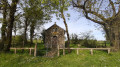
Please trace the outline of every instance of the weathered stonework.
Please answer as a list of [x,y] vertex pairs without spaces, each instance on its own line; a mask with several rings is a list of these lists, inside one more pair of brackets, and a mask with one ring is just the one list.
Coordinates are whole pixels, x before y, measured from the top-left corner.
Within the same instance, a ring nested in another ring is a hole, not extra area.
[[45,46],[48,48],[57,48],[58,44],[60,48],[64,48],[65,46],[65,38],[64,33],[65,35],[65,30],[58,26],[58,25],[55,24],[53,25],[45,31]]

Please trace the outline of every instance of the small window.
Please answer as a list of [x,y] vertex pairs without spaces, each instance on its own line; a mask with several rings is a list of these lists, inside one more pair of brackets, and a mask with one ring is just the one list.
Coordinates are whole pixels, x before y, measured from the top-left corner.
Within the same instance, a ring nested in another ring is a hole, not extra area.
[[53,32],[57,32],[57,28],[53,28]]
[[53,32],[55,32],[55,29],[53,27]]
[[55,32],[57,32],[57,28],[55,28]]

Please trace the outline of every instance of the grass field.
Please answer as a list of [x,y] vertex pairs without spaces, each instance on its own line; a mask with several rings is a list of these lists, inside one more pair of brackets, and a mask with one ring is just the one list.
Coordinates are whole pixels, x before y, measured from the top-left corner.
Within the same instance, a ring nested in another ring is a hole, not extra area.
[[[115,53],[111,52],[110,54],[107,54],[107,51],[94,51],[94,53],[95,54],[91,55],[89,50],[80,50],[79,53],[79,55],[76,54],[76,51],[73,51],[69,54],[67,54],[63,56],[61,52],[61,55],[59,57],[49,58],[41,56],[39,55],[43,52],[44,53],[42,50],[40,53],[40,50],[37,57],[34,57],[32,54],[30,57],[29,53],[19,53],[15,54],[11,52],[9,53],[1,53],[0,56],[0,67],[120,67],[120,52],[113,52]],[[42,47],[44,46],[42,45],[38,45],[39,49],[37,50],[41,49],[43,49]]]

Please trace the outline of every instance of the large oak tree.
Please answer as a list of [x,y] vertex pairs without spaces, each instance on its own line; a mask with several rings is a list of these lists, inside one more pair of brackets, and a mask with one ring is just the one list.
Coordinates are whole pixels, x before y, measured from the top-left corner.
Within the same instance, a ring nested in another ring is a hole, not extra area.
[[88,19],[103,26],[103,28],[106,34],[108,39],[110,40],[111,46],[113,46],[113,49],[116,51],[120,49],[120,0],[72,0],[73,7],[80,9],[81,13],[83,13],[84,16]]

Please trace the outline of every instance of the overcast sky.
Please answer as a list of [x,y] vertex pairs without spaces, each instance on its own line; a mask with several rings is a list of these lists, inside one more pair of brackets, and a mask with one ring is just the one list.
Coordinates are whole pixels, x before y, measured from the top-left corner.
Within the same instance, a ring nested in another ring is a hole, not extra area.
[[[68,13],[72,16],[70,16],[70,20],[67,20],[67,21],[69,32],[71,35],[73,33],[80,34],[80,32],[84,33],[85,32],[92,31],[91,35],[92,34],[95,38],[95,39],[100,40],[105,40],[104,35],[102,31],[102,28],[99,26],[97,26],[99,25],[89,20],[82,16],[81,15],[81,14],[71,9],[68,9],[70,10],[64,13],[64,14]],[[44,25],[45,29],[49,28],[51,26],[56,22],[56,24],[64,29],[65,29],[65,26],[62,19],[58,20],[57,20],[55,15],[53,15],[52,22],[51,23],[47,23]]]

